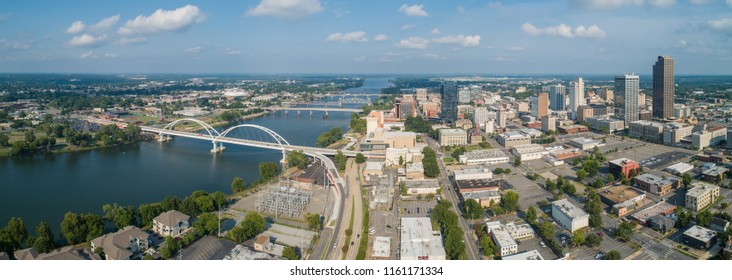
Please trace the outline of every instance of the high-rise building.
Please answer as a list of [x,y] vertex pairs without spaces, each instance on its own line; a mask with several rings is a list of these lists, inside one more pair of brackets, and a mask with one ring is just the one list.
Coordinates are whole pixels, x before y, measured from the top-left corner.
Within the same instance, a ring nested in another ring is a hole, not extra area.
[[482,126],[488,121],[489,117],[489,112],[487,108],[483,107],[476,107],[473,116],[473,122],[477,127],[478,125]]
[[659,56],[657,61],[653,67],[653,77],[652,112],[654,118],[666,119],[674,116],[674,84],[674,62],[673,58],[666,56]]
[[442,107],[441,118],[448,122],[453,123],[457,120],[458,116],[458,92],[457,85],[455,81],[445,81],[441,86],[440,90]]
[[471,99],[471,93],[470,88],[460,88],[458,91],[458,102],[461,104],[466,104],[470,103]]
[[579,77],[574,81],[569,82],[569,107],[568,109],[572,112],[576,112],[579,106],[585,105],[585,94],[583,78]]
[[550,104],[550,109],[557,111],[565,110],[566,106],[565,107],[566,99],[566,87],[558,84],[559,85],[553,85],[548,87],[549,92]]
[[613,102],[614,100],[614,93],[612,89],[606,88],[601,88],[598,92],[600,97],[606,102]]
[[501,128],[505,128],[506,126],[507,118],[507,114],[508,112],[502,107],[498,110],[497,114],[497,118],[498,126]]
[[532,116],[537,117],[535,118],[540,119],[544,116],[548,115],[548,94],[546,93],[539,93],[538,95],[531,98],[531,104]]
[[632,122],[639,120],[639,108],[638,104],[639,86],[639,76],[634,74],[627,74],[615,76],[615,86],[614,91],[615,95],[621,97],[618,98],[619,104],[616,104],[616,116],[625,122],[626,126]]
[[427,89],[425,88],[417,88],[416,91],[416,98],[418,101],[422,101],[427,100]]

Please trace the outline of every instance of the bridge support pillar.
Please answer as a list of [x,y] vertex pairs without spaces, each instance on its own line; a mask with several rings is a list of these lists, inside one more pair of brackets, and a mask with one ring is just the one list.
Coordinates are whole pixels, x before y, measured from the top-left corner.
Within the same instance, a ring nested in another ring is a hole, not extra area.
[[160,134],[157,140],[159,142],[166,142],[172,140],[172,137],[166,135]]
[[218,147],[216,142],[213,142],[213,150],[212,148],[211,153],[216,153],[223,152],[225,148],[221,142],[220,144],[219,142]]
[[313,115],[313,111],[311,109],[309,112],[310,114],[311,119]]

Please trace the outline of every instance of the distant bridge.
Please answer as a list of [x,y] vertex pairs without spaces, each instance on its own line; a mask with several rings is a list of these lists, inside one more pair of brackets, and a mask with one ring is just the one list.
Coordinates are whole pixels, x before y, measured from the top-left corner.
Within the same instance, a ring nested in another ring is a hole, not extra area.
[[269,110],[280,111],[308,111],[337,112],[348,112],[359,113],[364,111],[360,108],[348,108],[316,107],[291,107],[277,106],[275,107],[264,107],[263,109]]

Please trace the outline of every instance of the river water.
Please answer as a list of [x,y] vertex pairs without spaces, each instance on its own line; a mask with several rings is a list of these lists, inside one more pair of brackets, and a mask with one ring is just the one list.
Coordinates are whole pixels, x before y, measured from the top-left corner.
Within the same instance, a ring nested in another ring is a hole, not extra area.
[[[16,158],[0,158],[0,226],[4,226],[10,217],[21,217],[32,235],[36,225],[42,221],[48,222],[57,234],[64,214],[69,211],[83,213],[89,212],[102,214],[102,204],[136,205],[161,201],[167,195],[183,197],[196,190],[231,192],[230,183],[234,177],[242,177],[248,184],[259,178],[258,167],[260,162],[269,161],[278,162],[283,156],[279,151],[232,145],[227,145],[223,154],[211,155],[212,144],[206,141],[181,138],[165,143],[151,141],[81,152]],[[289,115],[279,112],[240,122],[268,127],[294,145],[313,145],[318,135],[336,126],[347,130],[351,113],[341,112],[329,112],[327,120],[322,118],[323,112],[314,112],[312,119],[306,111],[299,117],[292,111]],[[389,86],[388,79],[366,79],[363,87],[348,89],[348,93],[378,93],[381,88]],[[239,136],[264,137],[263,133],[247,129],[239,132]]]

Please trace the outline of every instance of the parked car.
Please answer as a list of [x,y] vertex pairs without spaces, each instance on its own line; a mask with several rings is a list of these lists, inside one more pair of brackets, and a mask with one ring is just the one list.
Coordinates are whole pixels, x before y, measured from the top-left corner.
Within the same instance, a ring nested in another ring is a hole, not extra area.
[[544,242],[540,242],[540,246],[543,248],[546,248],[547,247],[545,243]]

